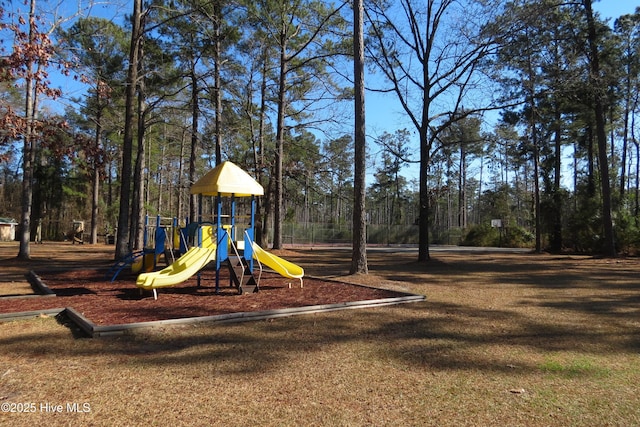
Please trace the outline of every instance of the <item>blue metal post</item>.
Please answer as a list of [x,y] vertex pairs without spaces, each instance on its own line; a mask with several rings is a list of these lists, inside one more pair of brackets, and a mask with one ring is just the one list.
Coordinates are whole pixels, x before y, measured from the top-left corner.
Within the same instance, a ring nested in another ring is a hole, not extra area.
[[[249,247],[249,261],[248,259],[250,271],[253,273],[254,264],[253,255],[253,246],[252,246],[254,239],[255,231],[254,233],[255,213],[255,196],[251,194],[251,203],[250,222],[250,226],[248,230],[249,238],[250,242]],[[247,243],[245,243],[245,254],[247,249]]]
[[143,250],[147,248],[148,238],[148,222],[149,218],[148,215],[145,215],[144,225],[143,240]]
[[222,227],[221,214],[222,216],[222,209],[221,196],[218,194],[216,197],[216,205],[217,213],[216,224],[217,228],[216,233],[217,237],[216,248],[216,275],[215,292],[218,294],[219,290],[220,270],[222,261],[224,261],[221,258],[223,254],[222,245],[222,241],[224,237],[224,230]]
[[231,235],[230,237],[235,243],[236,239],[236,223],[235,219],[236,213],[236,205],[235,194],[232,194],[231,199]]

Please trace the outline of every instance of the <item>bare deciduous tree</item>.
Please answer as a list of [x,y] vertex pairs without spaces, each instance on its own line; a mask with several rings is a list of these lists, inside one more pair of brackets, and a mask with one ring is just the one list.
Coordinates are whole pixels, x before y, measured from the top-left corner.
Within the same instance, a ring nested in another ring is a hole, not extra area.
[[372,2],[368,10],[371,27],[370,42],[368,46],[372,60],[390,85],[382,90],[395,93],[404,111],[417,130],[420,142],[419,203],[419,248],[418,261],[429,261],[429,227],[430,207],[428,181],[429,165],[434,152],[439,150],[439,135],[453,123],[486,108],[487,105],[470,106],[470,94],[478,83],[476,72],[482,59],[492,52],[492,41],[482,37],[482,26],[491,10],[490,2],[483,2],[448,0],[401,0],[395,3]]

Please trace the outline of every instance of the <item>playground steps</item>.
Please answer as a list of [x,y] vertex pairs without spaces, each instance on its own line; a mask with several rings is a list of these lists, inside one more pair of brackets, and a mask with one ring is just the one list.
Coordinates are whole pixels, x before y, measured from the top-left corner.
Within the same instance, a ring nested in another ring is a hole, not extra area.
[[259,288],[257,283],[245,260],[241,257],[232,256],[227,259],[227,263],[230,273],[230,285],[236,287],[240,294],[258,292]]

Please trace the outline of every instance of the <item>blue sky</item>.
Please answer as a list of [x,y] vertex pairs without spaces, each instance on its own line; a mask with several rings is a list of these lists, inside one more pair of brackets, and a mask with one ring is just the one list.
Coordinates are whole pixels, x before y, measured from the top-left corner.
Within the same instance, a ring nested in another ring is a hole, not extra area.
[[[407,118],[393,94],[384,95],[368,92],[366,96],[367,132],[371,141],[386,131],[392,133],[399,129],[405,128],[414,133],[414,128]],[[594,9],[605,18],[609,18],[612,26],[614,19],[622,15],[633,13],[636,7],[640,7],[640,0],[602,0],[594,2]],[[102,3],[98,2],[89,13],[93,16],[97,16],[114,19],[118,24],[122,21],[124,14],[131,13],[131,5],[129,1],[116,0]],[[55,86],[60,86],[64,93],[64,99],[57,101],[64,104],[72,97],[80,97],[86,88],[69,78],[57,78],[55,70],[51,76]],[[417,178],[417,167],[412,166],[405,169],[405,174],[409,180]],[[380,148],[370,143],[370,152],[375,158],[376,152]],[[371,184],[371,174],[375,172],[375,165],[369,169],[368,183]],[[72,4],[65,2],[62,7],[74,8],[77,4]],[[413,144],[417,147],[417,138]]]
[[[367,115],[366,119],[367,133],[371,138],[375,138],[385,131],[392,133],[398,129],[406,128],[414,135],[415,141],[413,141],[415,155],[414,158],[418,160],[418,148],[417,135],[415,135],[415,128],[408,120],[400,105],[393,95],[382,95],[369,92],[366,95],[366,109]],[[604,19],[608,19],[612,27],[615,19],[623,15],[634,13],[637,7],[640,7],[640,0],[602,0],[593,2],[594,10],[600,14]],[[414,164],[407,167],[403,172],[408,180],[417,179],[419,172],[417,165]],[[367,179],[367,184],[371,184],[371,174],[376,172],[369,167],[369,175]],[[370,145],[370,152],[374,155],[378,147]]]
[[[378,135],[386,130],[391,132],[404,127],[409,128],[413,125],[407,121],[406,116],[392,94],[380,95],[369,92],[366,99],[367,123],[367,133],[373,136]],[[640,7],[640,0],[602,0],[594,2],[594,9],[606,18],[611,18],[611,26],[614,19],[624,14],[634,13],[636,7]],[[90,10],[90,15],[113,19],[121,22],[125,13],[131,13],[131,5],[129,1],[115,1],[99,3]],[[59,79],[55,78],[55,86],[61,85],[66,98],[80,96],[85,88],[68,78]]]
[[[602,0],[596,2],[593,4],[594,10],[598,11],[605,18],[614,18],[627,14],[631,14],[635,12],[636,7],[640,7],[640,1],[632,0]],[[613,19],[610,23],[613,24]]]

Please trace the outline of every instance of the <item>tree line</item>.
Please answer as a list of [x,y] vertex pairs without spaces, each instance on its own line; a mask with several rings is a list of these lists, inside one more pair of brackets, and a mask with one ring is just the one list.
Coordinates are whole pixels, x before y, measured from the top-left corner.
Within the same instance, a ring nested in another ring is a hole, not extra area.
[[[283,224],[325,224],[345,230],[345,240],[417,243],[419,261],[428,261],[430,243],[511,244],[558,252],[566,249],[611,255],[638,247],[640,148],[635,134],[639,87],[639,11],[607,23],[594,11],[590,0],[483,1],[417,0],[338,2],[311,0],[209,0],[135,1],[123,22],[90,15],[93,8],[69,11],[47,0],[31,0],[20,6],[0,2],[1,62],[0,216],[20,218],[20,255],[27,258],[36,223],[43,218],[50,238],[60,237],[73,219],[87,218],[90,243],[107,233],[116,236],[116,258],[141,247],[145,215],[172,216],[194,220],[211,206],[189,193],[189,186],[219,162],[229,159],[251,173],[266,189],[257,206],[259,243],[279,249],[285,239]],[[400,106],[404,119],[375,134],[364,124],[365,93],[384,94]],[[82,88],[79,96],[66,94],[52,83],[52,73],[62,74]],[[400,231],[376,238],[371,231],[380,225]],[[356,223],[369,227],[369,237],[360,233]],[[417,170],[417,178],[407,178],[409,170]],[[367,171],[367,187],[361,185]]]

